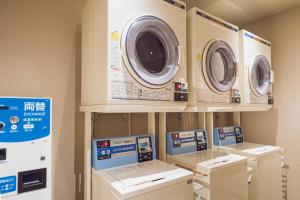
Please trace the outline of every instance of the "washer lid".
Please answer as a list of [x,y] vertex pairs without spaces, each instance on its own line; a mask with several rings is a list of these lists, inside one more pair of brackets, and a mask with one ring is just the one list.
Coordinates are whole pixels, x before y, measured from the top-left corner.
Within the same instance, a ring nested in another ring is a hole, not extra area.
[[209,172],[217,170],[222,169],[226,167],[241,163],[242,162],[246,162],[247,158],[243,156],[231,154],[216,150],[210,150],[212,149],[204,151],[188,153],[186,154],[182,154],[174,156],[170,156],[170,159],[174,161],[177,164],[193,171],[204,172]]
[[251,87],[252,91],[258,96],[262,96],[267,94],[269,92],[271,85],[271,76],[270,78],[271,69],[270,65],[266,57],[262,55],[257,55],[251,60],[249,68],[249,80]]
[[204,54],[205,59],[203,61],[203,71],[205,79],[207,83],[213,91],[219,93],[223,93],[231,90],[235,82],[237,73],[237,65],[236,58],[233,51],[229,45],[225,41],[219,40],[214,40],[208,44]]
[[164,187],[166,187],[172,184],[184,181],[186,181],[192,177],[193,173],[184,169],[179,168],[175,166],[158,160],[153,160],[155,161],[151,161],[110,169],[105,171],[107,175],[111,176],[114,181],[111,181],[110,184],[119,195],[123,197],[131,197],[135,196]]
[[126,67],[133,77],[136,77],[139,82],[149,87],[153,86],[156,87],[163,86],[172,80],[175,76],[179,68],[180,54],[179,43],[175,34],[170,26],[162,20],[153,16],[142,16],[132,21],[129,25],[127,31],[124,31],[122,36],[123,40],[123,44],[122,48],[125,53],[123,58],[128,61]]
[[260,144],[248,143],[244,142],[244,143],[237,144],[225,146],[220,148],[228,149],[228,150],[233,153],[237,153],[243,155],[251,157],[259,157],[263,156],[267,154],[273,153],[277,153],[281,151],[281,147],[276,146],[264,145]]

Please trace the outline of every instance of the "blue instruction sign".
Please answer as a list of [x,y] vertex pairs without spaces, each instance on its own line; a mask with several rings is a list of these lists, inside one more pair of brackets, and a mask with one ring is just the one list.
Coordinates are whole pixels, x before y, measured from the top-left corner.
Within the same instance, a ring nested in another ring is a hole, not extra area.
[[8,97],[0,98],[0,142],[23,142],[30,141],[38,139],[49,136],[51,129],[51,98],[6,98]]
[[16,176],[7,176],[9,177],[4,177],[0,178],[0,194],[4,194],[9,193],[16,191]]

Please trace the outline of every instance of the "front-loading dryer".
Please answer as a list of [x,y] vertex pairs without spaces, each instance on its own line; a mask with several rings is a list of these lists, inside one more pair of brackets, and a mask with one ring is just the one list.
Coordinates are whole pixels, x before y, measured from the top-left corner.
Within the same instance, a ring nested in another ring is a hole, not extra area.
[[247,104],[273,104],[272,86],[273,80],[273,72],[271,66],[271,42],[261,38],[245,30],[240,30],[240,56],[241,66],[243,66],[243,94],[244,99],[243,102]]
[[186,4],[177,0],[88,0],[83,10],[82,33],[82,47],[83,51],[82,64],[82,105],[126,105],[130,104],[135,105],[140,104],[160,107],[165,106],[169,106],[175,110],[183,110],[187,104],[188,94],[186,63]]
[[238,43],[239,42],[238,27],[201,10],[197,8],[193,8],[187,13],[188,62],[188,75],[190,91],[189,105],[196,105],[200,103],[205,104],[209,103],[218,104],[240,103],[239,69],[238,62],[239,58]]

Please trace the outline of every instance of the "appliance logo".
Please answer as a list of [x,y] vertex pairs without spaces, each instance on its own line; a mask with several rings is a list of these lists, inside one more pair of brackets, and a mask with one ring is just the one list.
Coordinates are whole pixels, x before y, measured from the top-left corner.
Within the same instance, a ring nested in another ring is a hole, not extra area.
[[271,46],[271,44],[263,40],[248,33],[244,33],[245,36],[256,41],[268,46]]
[[213,22],[224,27],[233,31],[238,32],[239,30],[239,29],[229,25],[214,18],[207,15],[206,14],[199,11],[196,11],[196,14]]
[[181,4],[176,2],[177,1],[171,0],[164,0],[164,1],[173,5],[177,7],[185,10],[186,7],[185,6]]

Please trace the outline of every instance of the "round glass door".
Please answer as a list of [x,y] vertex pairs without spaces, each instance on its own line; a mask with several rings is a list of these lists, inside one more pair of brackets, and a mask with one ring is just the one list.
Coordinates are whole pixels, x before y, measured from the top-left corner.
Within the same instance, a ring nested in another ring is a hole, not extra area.
[[141,84],[147,83],[147,86],[153,86],[157,87],[165,85],[172,80],[178,71],[180,54],[179,49],[179,43],[173,31],[169,25],[157,17],[151,16],[143,16],[134,20],[130,25],[127,32],[123,34],[124,40],[124,44],[123,48],[126,54],[125,56],[128,62],[127,68],[133,77],[136,77]]
[[202,61],[204,62],[203,68],[204,76],[207,82],[211,89],[219,93],[227,92],[232,88],[234,84],[236,79],[237,69],[236,59],[234,53],[230,47],[226,42],[219,40],[214,40],[209,46],[205,53],[206,58]]
[[271,70],[270,65],[268,61],[265,56],[261,55],[255,56],[250,65],[249,72],[249,75],[250,73],[249,79],[252,91],[257,95],[260,96],[266,95],[269,92],[271,84],[270,81],[270,72]]

